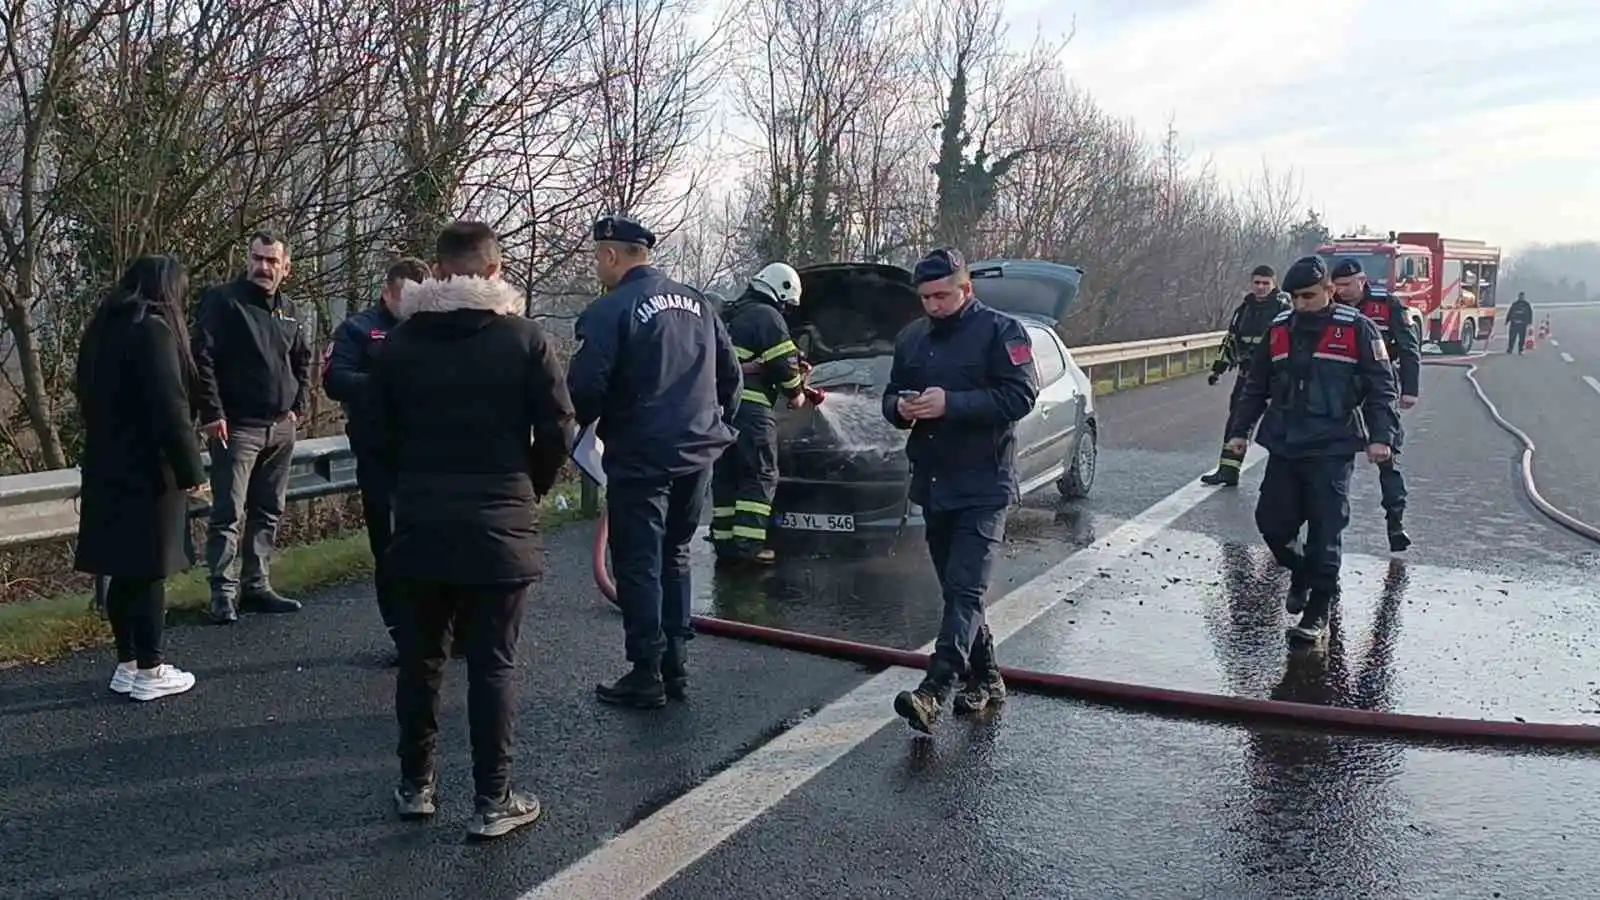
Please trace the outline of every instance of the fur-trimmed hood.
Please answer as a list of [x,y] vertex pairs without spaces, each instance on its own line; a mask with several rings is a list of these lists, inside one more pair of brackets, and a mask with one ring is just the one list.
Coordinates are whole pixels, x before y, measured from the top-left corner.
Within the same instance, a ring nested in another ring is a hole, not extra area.
[[397,317],[402,320],[422,312],[448,312],[467,309],[488,311],[501,315],[521,315],[526,307],[525,298],[515,287],[499,279],[489,279],[472,276],[454,276],[444,280],[429,279],[420,283],[407,281],[403,286]]

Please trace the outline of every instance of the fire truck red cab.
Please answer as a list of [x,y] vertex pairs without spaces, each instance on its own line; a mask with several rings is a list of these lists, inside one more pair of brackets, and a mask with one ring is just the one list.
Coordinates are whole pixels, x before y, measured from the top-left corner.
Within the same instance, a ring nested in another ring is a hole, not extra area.
[[1438,233],[1389,233],[1388,237],[1342,236],[1319,247],[1317,252],[1330,268],[1346,256],[1360,261],[1374,296],[1397,295],[1406,304],[1411,325],[1423,344],[1434,344],[1446,354],[1464,354],[1492,334],[1495,318],[1495,295],[1501,251],[1481,241],[1445,238]]

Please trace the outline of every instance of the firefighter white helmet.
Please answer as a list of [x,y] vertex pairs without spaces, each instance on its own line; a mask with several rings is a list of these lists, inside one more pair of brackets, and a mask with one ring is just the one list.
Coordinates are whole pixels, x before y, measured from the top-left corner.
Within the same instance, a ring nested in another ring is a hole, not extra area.
[[750,280],[749,286],[776,302],[785,305],[798,305],[801,297],[801,285],[797,271],[786,263],[775,262],[767,265]]

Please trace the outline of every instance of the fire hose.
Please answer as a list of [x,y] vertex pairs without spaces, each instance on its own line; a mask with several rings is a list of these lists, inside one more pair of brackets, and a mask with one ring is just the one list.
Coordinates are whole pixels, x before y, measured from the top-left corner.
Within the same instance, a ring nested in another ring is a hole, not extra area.
[[[1600,726],[1426,716],[1178,690],[1004,667],[1000,671],[1010,686],[1032,693],[1077,700],[1116,708],[1152,711],[1187,718],[1297,726],[1414,739],[1533,745],[1600,747]],[[691,619],[697,633],[844,660],[877,668],[901,667],[916,670],[926,669],[930,659],[926,655],[906,650],[762,626],[698,614]],[[608,519],[603,509],[598,521],[592,559],[594,582],[603,596],[617,609],[622,609],[608,563]]]
[[[1423,740],[1441,740],[1522,745],[1562,745],[1576,747],[1600,747],[1600,726],[1417,715],[1180,690],[1004,667],[1000,671],[1010,686],[1032,693],[1077,700],[1116,708],[1142,710],[1197,719],[1295,726]],[[694,615],[691,621],[697,633],[844,660],[877,668],[927,669],[930,657],[913,651],[750,624],[706,615]],[[1531,470],[1532,441],[1501,419],[1468,371],[1467,376],[1498,423],[1514,433],[1527,445],[1522,467],[1525,487],[1537,507],[1565,526],[1591,539],[1600,539],[1600,531],[1554,511],[1532,487]],[[607,553],[609,539],[608,516],[601,509],[592,552],[592,573],[598,590],[617,610],[622,610]],[[825,395],[808,385],[805,390],[809,401],[821,404]]]

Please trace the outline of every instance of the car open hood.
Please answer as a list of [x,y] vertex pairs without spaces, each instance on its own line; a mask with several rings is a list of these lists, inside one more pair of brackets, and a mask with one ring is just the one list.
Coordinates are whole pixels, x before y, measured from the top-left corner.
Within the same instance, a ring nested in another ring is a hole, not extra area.
[[[852,262],[815,265],[801,270],[802,302],[786,314],[797,343],[811,362],[892,355],[894,338],[908,324],[925,314],[908,270],[888,264]],[[988,306],[1007,313],[1058,323],[1069,313],[1077,301],[1084,271],[1077,267],[1035,260],[992,259],[970,264],[976,297]]]
[[986,306],[1011,314],[1044,320],[1054,325],[1063,320],[1076,304],[1084,271],[1078,267],[1037,260],[994,259],[969,263],[975,294]]
[[893,355],[893,341],[903,327],[924,314],[909,271],[889,264],[848,262],[813,265],[799,270],[802,289],[801,305],[786,312],[792,334],[810,362],[819,363],[831,360]]

